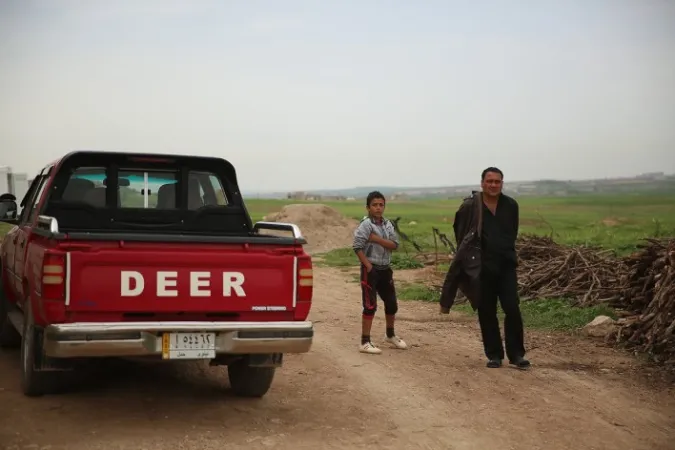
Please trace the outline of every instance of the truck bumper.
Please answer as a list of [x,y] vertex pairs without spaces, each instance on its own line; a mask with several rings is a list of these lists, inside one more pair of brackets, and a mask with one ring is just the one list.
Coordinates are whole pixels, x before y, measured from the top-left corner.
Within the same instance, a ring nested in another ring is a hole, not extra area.
[[106,357],[150,356],[163,354],[163,335],[169,333],[215,333],[215,354],[259,354],[282,353],[304,353],[310,350],[313,339],[313,324],[309,321],[301,322],[186,322],[74,323],[50,325],[44,328],[43,349],[47,357],[60,358]]

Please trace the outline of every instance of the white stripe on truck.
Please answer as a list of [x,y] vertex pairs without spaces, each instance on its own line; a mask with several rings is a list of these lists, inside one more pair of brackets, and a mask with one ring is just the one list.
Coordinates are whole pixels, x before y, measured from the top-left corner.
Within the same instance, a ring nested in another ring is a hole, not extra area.
[[67,307],[70,303],[71,279],[71,253],[66,251],[66,263],[65,286],[65,304]]
[[298,260],[297,255],[295,258],[294,256],[293,271],[293,290],[292,307],[295,309],[297,301],[297,297],[298,277],[297,268],[298,264]]

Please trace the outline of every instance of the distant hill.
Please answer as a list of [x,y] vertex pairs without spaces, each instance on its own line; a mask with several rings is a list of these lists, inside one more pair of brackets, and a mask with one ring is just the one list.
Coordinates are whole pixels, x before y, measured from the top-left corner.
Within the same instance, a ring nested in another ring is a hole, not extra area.
[[[519,196],[560,196],[590,194],[635,193],[675,193],[675,174],[668,175],[659,172],[643,174],[633,177],[581,180],[542,180],[515,182],[509,182],[505,188],[505,192]],[[435,187],[373,186],[364,186],[340,189],[322,189],[297,192],[252,192],[244,195],[248,197],[269,198],[288,198],[290,194],[296,199],[320,199],[363,198],[370,192],[377,189],[387,197],[404,198],[437,198],[460,197],[468,194],[473,190],[478,190],[480,186],[476,185],[439,186]]]

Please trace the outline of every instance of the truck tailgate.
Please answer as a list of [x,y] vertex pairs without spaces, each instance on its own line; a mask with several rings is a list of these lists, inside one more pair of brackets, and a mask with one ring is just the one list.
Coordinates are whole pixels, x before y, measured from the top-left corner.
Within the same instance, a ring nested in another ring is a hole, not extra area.
[[260,310],[271,311],[293,311],[296,303],[297,279],[296,275],[297,261],[292,248],[269,246],[246,246],[234,244],[207,245],[200,247],[193,244],[126,243],[117,245],[67,252],[66,308],[71,311],[122,312],[239,312]]

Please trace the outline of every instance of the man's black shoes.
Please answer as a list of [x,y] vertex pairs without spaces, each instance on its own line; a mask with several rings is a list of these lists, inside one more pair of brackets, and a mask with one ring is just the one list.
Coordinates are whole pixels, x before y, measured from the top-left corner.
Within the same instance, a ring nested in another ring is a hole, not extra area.
[[502,366],[502,360],[497,358],[492,359],[488,360],[487,365],[488,368],[498,368]]
[[[530,362],[526,359],[522,357],[517,358],[509,361],[510,364],[515,366],[520,369],[526,369],[530,367]],[[502,360],[498,358],[488,359],[487,366],[489,368],[498,368],[502,366]]]
[[530,362],[526,359],[521,356],[513,360],[508,361],[511,365],[515,365],[517,368],[522,369],[526,369],[530,367]]

